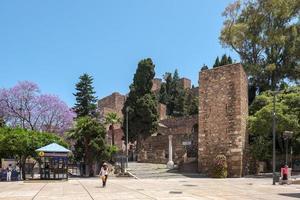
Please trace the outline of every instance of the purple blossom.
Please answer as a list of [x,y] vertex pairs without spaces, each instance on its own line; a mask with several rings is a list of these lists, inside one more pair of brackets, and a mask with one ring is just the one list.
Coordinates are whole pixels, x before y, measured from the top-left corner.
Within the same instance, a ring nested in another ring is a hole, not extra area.
[[9,89],[0,89],[0,113],[4,118],[8,125],[14,127],[18,126],[24,128],[41,131],[53,132],[58,133],[62,133],[71,128],[75,115],[73,111],[69,109],[67,105],[56,96],[52,95],[41,95],[38,87],[35,83],[24,81],[25,82],[20,82],[15,86]]

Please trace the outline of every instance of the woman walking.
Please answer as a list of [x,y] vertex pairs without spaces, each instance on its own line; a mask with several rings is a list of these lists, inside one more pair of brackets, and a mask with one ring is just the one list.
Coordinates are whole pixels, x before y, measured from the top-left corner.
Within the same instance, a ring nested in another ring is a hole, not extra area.
[[102,181],[102,186],[104,187],[106,186],[106,182],[108,177],[108,165],[104,162],[101,168],[99,176],[101,177]]

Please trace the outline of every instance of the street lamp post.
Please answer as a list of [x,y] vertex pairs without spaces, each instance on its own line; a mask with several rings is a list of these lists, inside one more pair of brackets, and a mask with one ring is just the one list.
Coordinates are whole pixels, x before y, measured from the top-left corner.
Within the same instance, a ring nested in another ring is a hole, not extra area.
[[276,181],[276,172],[275,174],[276,168],[276,150],[275,152],[276,144],[276,118],[275,107],[276,95],[276,91],[274,91],[273,94],[273,114],[272,116],[273,120],[272,127],[273,143],[273,185],[275,185]]
[[130,106],[126,107],[126,170],[128,167],[128,114],[130,107],[128,107]]

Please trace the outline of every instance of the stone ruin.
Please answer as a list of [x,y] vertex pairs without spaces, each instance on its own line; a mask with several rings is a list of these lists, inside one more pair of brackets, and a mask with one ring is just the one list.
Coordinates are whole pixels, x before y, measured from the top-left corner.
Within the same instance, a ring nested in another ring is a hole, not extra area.
[[[194,95],[199,96],[199,115],[175,118],[167,118],[165,105],[159,104],[157,109],[160,117],[160,126],[157,134],[150,137],[145,140],[143,146],[144,147],[138,156],[138,160],[142,162],[161,163],[168,163],[170,135],[172,142],[172,157],[174,162],[188,169],[187,171],[196,171],[207,174],[209,173],[216,155],[223,154],[227,157],[229,177],[242,177],[244,163],[243,163],[245,147],[247,143],[246,126],[246,119],[248,115],[248,98],[247,77],[241,64],[231,64],[200,72],[199,81],[199,87],[192,88],[190,79],[183,78],[179,80],[185,89],[190,89]],[[126,96],[118,93],[114,93],[98,101],[98,108],[103,119],[108,112],[115,112],[122,118],[122,111]],[[116,127],[116,145],[121,147],[123,143],[121,138],[125,135],[120,127]],[[152,90],[155,94],[158,94],[162,81],[161,79],[154,79]],[[191,141],[188,146],[183,144]],[[108,130],[108,139],[111,133]]]
[[199,172],[206,173],[210,173],[210,170],[213,166],[213,161],[217,155],[222,154],[227,157],[228,169],[228,173],[229,177],[241,177],[243,173],[243,160],[245,148],[247,143],[246,128],[246,122],[248,114],[248,96],[247,77],[241,65],[239,64],[233,64],[231,65],[227,65],[200,72],[199,81],[199,132],[198,145],[199,149],[198,156],[198,166]]

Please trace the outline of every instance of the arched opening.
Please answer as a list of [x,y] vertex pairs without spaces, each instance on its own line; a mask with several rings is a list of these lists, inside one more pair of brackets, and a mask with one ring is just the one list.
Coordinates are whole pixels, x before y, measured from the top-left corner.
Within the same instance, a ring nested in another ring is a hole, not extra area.
[[190,145],[186,146],[187,153],[187,157],[190,158],[197,158],[198,156],[198,124],[194,124],[191,130],[191,134],[189,136]]

